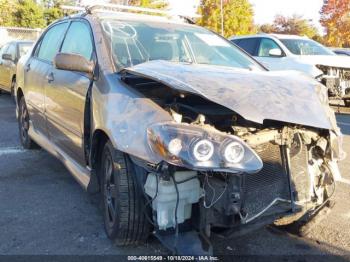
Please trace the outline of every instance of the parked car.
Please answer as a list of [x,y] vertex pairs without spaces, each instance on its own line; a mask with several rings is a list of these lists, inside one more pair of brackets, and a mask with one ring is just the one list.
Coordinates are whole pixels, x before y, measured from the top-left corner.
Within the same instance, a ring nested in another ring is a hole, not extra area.
[[20,40],[22,41],[13,41],[8,43],[4,45],[0,48],[0,94],[2,90],[3,91],[9,92],[13,95],[14,88],[16,81],[16,66],[19,59],[22,56],[30,49],[33,44],[33,41],[26,41]]
[[350,59],[347,57],[338,56],[332,51],[319,43],[308,38],[292,35],[264,34],[259,35],[235,37],[229,39],[250,54],[270,70],[296,70],[301,71],[315,78],[326,86],[329,91],[329,96],[342,99],[346,106],[350,106]]
[[350,56],[350,49],[349,49],[333,48],[332,51],[338,55],[349,56]]
[[105,233],[118,245],[137,244],[147,239],[151,231],[170,249],[180,254],[211,252],[210,235],[214,232],[229,237],[243,229],[252,229],[292,216],[296,220],[310,216],[327,204],[334,191],[334,181],[340,178],[337,161],[342,158],[341,136],[333,111],[329,108],[326,88],[318,82],[298,72],[270,72],[230,42],[206,29],[166,16],[147,15],[124,12],[106,11],[100,6],[91,7],[79,14],[61,19],[50,25],[35,44],[33,50],[20,60],[17,70],[17,111],[21,142],[24,148],[31,149],[39,145],[62,161],[81,185],[90,192],[102,192]]

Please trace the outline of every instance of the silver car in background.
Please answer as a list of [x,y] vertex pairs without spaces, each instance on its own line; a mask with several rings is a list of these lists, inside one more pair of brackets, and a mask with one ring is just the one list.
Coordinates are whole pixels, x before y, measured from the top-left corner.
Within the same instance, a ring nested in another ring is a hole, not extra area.
[[333,51],[317,42],[305,37],[293,35],[265,34],[257,34],[259,35],[231,37],[230,40],[243,49],[270,70],[295,70],[303,72],[316,79],[328,88],[329,96],[343,100],[346,106],[350,106],[350,57],[336,55]]

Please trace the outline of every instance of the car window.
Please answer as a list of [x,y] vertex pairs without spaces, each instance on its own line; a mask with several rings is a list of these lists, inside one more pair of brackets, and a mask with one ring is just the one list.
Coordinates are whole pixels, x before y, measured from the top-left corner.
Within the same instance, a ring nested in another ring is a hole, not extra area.
[[8,44],[6,44],[0,48],[0,59],[2,59],[2,54],[4,54],[8,46]]
[[90,29],[85,23],[81,22],[73,22],[69,28],[62,46],[61,51],[61,52],[66,53],[72,53],[81,55],[87,59],[87,60],[91,60],[92,53],[93,49],[93,46],[91,38]]
[[186,63],[203,64],[223,66],[249,69],[264,70],[263,68],[229,41],[203,28],[197,26],[147,21],[136,22],[132,21],[119,21],[115,19],[104,19],[102,23],[102,27],[110,45],[111,54],[118,70],[153,60],[161,60],[178,63]]
[[281,42],[287,47],[289,51],[296,55],[334,55],[334,53],[329,49],[319,43],[309,39],[280,39]]
[[10,44],[6,52],[6,54],[10,54],[13,60],[16,58],[16,48],[15,44]]
[[256,55],[256,51],[259,40],[258,38],[248,38],[246,39],[240,39],[234,40],[232,41],[248,53],[253,56]]
[[278,44],[273,40],[268,38],[263,38],[260,43],[259,51],[258,52],[258,56],[261,57],[269,57],[270,55],[270,50],[275,49],[280,49],[282,54],[282,51]]
[[21,57],[27,53],[30,49],[32,47],[32,43],[19,43],[18,48],[19,46],[19,57]]
[[62,23],[55,25],[47,31],[44,37],[41,42],[37,56],[39,58],[47,61],[52,62],[54,57],[57,53],[59,50],[60,45],[64,34],[68,24],[67,22],[63,23]]

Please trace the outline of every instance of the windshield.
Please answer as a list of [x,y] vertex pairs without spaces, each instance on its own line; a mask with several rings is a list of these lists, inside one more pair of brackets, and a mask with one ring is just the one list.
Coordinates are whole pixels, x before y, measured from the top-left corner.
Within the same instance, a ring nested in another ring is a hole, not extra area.
[[296,55],[335,55],[332,51],[320,44],[312,40],[308,39],[280,39],[281,42],[287,47],[289,51]]
[[228,41],[203,28],[184,24],[178,24],[159,22],[150,22],[107,20],[102,20],[102,26],[106,34],[109,39],[112,56],[115,63],[120,70],[124,68],[132,66],[152,60],[164,60],[172,62],[204,64],[224,66],[251,69],[256,68],[263,69],[255,61],[241,51]]
[[21,57],[27,53],[30,49],[32,47],[32,43],[20,43],[18,44],[19,48],[19,56]]

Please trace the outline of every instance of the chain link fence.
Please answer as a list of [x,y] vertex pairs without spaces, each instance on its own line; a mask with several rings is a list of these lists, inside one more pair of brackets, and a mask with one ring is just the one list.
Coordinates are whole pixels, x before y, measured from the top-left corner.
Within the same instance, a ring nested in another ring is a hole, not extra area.
[[35,40],[41,35],[42,29],[19,28],[17,27],[0,27],[0,46],[1,46],[6,43],[13,40]]

